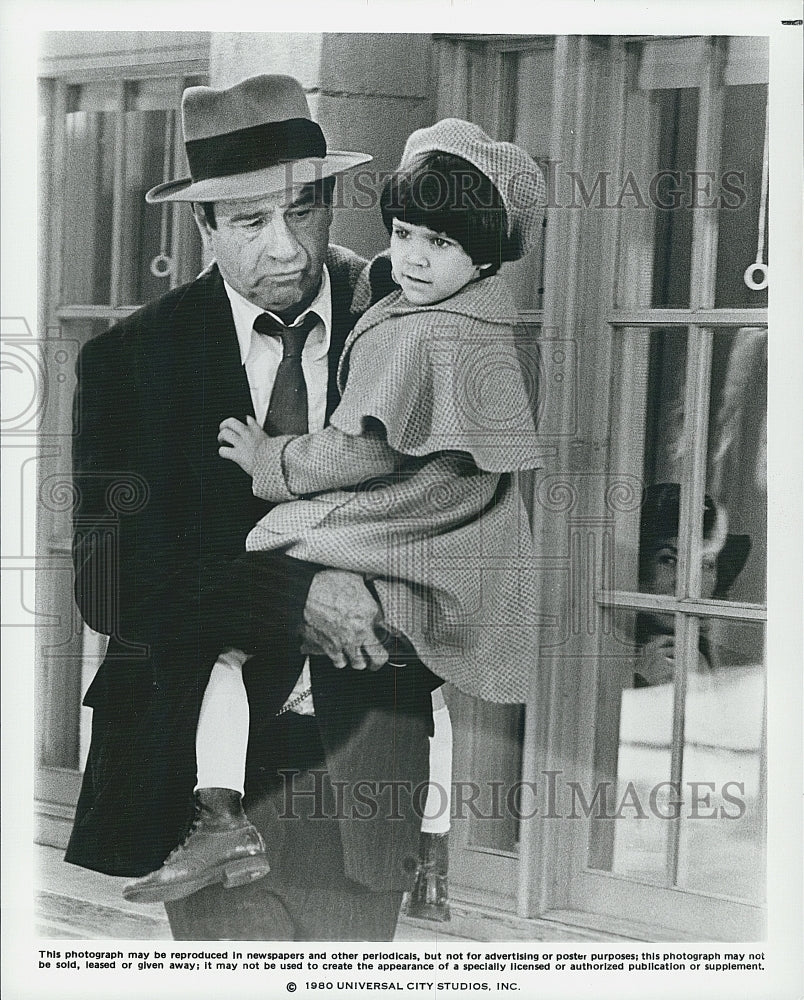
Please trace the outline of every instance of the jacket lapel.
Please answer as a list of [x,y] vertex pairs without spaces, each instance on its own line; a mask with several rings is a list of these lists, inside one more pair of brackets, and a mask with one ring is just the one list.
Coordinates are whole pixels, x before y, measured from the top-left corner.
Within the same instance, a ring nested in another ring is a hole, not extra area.
[[358,317],[350,311],[353,289],[346,276],[340,269],[330,267],[332,295],[332,326],[328,359],[328,385],[326,415],[327,423],[340,401],[337,380],[338,365],[345,343]]

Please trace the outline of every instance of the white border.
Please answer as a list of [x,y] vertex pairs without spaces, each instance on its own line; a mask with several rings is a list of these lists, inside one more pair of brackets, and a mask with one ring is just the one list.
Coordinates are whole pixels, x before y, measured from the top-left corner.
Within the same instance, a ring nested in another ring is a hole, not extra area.
[[[769,903],[768,972],[758,977],[696,974],[565,977],[549,974],[521,987],[544,997],[579,995],[700,998],[737,996],[796,1000],[801,994],[802,698],[801,676],[802,428],[802,226],[801,27],[783,27],[780,20],[802,18],[801,3],[694,0],[641,3],[629,0],[571,0],[545,9],[504,2],[424,0],[288,4],[183,2],[176,0],[134,0],[90,3],[7,0],[0,7],[0,76],[2,219],[1,315],[36,317],[36,95],[36,33],[43,30],[138,30],[144,24],[161,31],[186,30],[315,31],[437,31],[614,34],[769,34],[771,41],[771,246],[773,254],[770,317],[769,494]],[[33,997],[198,997],[287,995],[264,979],[211,975],[203,981],[65,974],[56,982],[35,970],[32,901],[32,636],[20,629],[3,629],[3,745],[3,997],[12,1000]]]

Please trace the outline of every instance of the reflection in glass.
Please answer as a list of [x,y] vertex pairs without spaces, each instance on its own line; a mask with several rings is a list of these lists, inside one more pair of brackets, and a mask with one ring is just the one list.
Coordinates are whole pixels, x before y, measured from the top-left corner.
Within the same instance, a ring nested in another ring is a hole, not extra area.
[[452,796],[453,838],[471,848],[495,852],[515,853],[519,850],[520,816],[532,814],[533,800],[520,787],[522,772],[522,753],[524,734],[524,706],[495,704],[471,698],[448,684],[443,689],[453,722],[453,792]]
[[[174,223],[178,217],[173,205],[147,205],[144,193],[164,179],[166,174],[173,176],[173,152],[177,114],[173,111],[155,110],[118,112],[80,110],[66,114],[64,198],[65,208],[62,305],[136,305],[155,299],[171,289],[171,271],[168,267],[159,278],[150,267],[160,253],[171,256]],[[179,253],[182,274],[195,275],[201,270],[201,246],[194,226],[183,225]],[[121,113],[123,117],[122,135],[124,144],[119,195],[120,218],[115,220],[115,169],[117,128]],[[112,246],[117,232],[119,247]]]
[[[165,143],[172,144],[174,112],[148,111],[144,112],[128,112],[125,117],[126,160],[124,182],[123,273],[121,300],[126,303],[141,303],[157,298],[170,289],[169,274],[162,278],[154,277],[150,264],[161,251],[162,216],[167,213],[165,236],[170,239],[171,205],[148,205],[145,201],[145,192],[163,180]],[[164,249],[170,254],[169,241]]]
[[713,620],[707,633],[711,658],[707,669],[690,676],[686,694],[683,781],[687,801],[681,815],[678,884],[686,888],[761,902],[764,897],[764,803],[763,724],[765,709],[765,676],[762,660],[762,627],[723,620]]
[[664,181],[657,181],[654,201],[658,206],[655,225],[652,307],[687,307],[690,303],[691,255],[693,228],[693,213],[689,207],[697,198],[692,186],[695,167],[698,108],[698,90],[693,88],[652,91],[658,125],[658,146],[656,160],[657,179],[663,175]]
[[104,304],[110,301],[115,139],[115,114],[111,112],[75,111],[66,115],[64,196],[65,220],[64,232],[62,302],[70,304]]
[[766,596],[766,530],[767,508],[766,485],[767,341],[767,331],[762,328],[718,331],[714,339],[711,380],[708,443],[707,488],[718,501],[728,516],[728,532],[733,548],[727,555],[738,561],[743,552],[734,547],[741,537],[743,548],[748,547],[747,557],[727,595],[727,599],[763,604]]
[[619,308],[689,308],[691,296],[691,269],[694,207],[703,197],[697,187],[696,164],[699,96],[696,88],[663,87],[659,89],[635,89],[629,93],[626,127],[628,148],[632,151],[617,199],[621,229],[616,300]]
[[[725,91],[721,174],[730,190],[725,189],[718,217],[719,229],[715,307],[766,307],[768,300],[768,290],[751,290],[743,279],[745,268],[755,260],[758,245],[767,90],[767,85],[752,84],[727,87]],[[767,214],[762,224],[764,234],[764,263],[768,263]]]
[[[666,817],[672,813],[675,794],[670,784],[673,728],[673,699],[672,666],[661,650],[656,655],[662,659],[664,680],[647,687],[640,680],[641,650],[635,649],[633,655],[606,663],[599,677],[597,716],[595,731],[595,787],[605,791],[607,806],[603,816],[598,810],[592,813],[588,858],[590,867],[646,881],[664,883],[666,876],[670,825]],[[593,796],[591,788],[585,796],[589,802]],[[672,643],[673,633],[662,638]]]
[[[613,371],[620,373],[621,384],[617,388],[617,396],[621,401],[621,412],[614,417],[619,430],[615,464],[643,483],[679,482],[683,474],[685,376],[687,353],[687,333],[685,329],[660,329],[654,330],[627,328],[616,333]],[[615,590],[638,591],[640,511],[636,509],[617,516],[615,527],[616,553],[614,571]]]

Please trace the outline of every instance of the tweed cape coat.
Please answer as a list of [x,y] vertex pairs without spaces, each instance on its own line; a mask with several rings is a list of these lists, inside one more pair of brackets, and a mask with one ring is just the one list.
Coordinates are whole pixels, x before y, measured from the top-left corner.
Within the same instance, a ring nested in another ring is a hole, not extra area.
[[[92,738],[66,861],[117,876],[140,876],[157,868],[182,837],[192,814],[192,791],[195,781],[195,733],[200,705],[213,663],[224,646],[235,645],[255,653],[243,671],[252,710],[246,777],[246,806],[255,823],[272,816],[271,723],[303,667],[298,635],[310,582],[318,567],[275,553],[246,555],[245,536],[270,506],[253,495],[250,476],[218,455],[217,428],[225,417],[254,413],[230,309],[220,272],[215,268],[167,294],[87,343],[80,354],[74,409],[74,537],[75,595],[82,617],[92,628],[109,636],[108,651],[83,701],[93,709]],[[325,657],[312,657],[311,676],[317,724],[331,780],[342,782],[348,797],[338,822],[345,874],[374,890],[402,890],[411,885],[421,818],[408,808],[395,818],[381,807],[369,818],[352,815],[348,795],[356,782],[427,782],[432,687],[438,682],[420,663],[402,677],[390,668],[376,672],[335,669]],[[332,290],[332,334],[327,415],[332,413],[339,399],[336,377],[339,354],[356,318],[349,307],[364,261],[345,249],[330,247],[327,258]],[[269,843],[293,835],[286,822],[259,827]]]
[[[539,467],[539,445],[535,423],[537,377],[516,339],[516,310],[504,280],[496,275],[468,285],[446,300],[429,306],[411,306],[397,290],[364,313],[347,340],[338,370],[342,397],[330,423],[352,438],[381,425],[383,438],[398,460],[355,489],[330,490],[313,497],[279,504],[261,520],[246,540],[249,550],[281,548],[294,557],[361,572],[372,580],[390,633],[406,637],[429,669],[471,696],[502,703],[525,702],[536,659],[537,586],[531,530],[518,483],[518,471]],[[272,500],[287,499],[284,480],[277,473],[282,454],[274,447],[260,452],[254,491]],[[320,448],[305,455],[317,464],[318,490],[345,481],[342,452],[328,450],[324,434]]]

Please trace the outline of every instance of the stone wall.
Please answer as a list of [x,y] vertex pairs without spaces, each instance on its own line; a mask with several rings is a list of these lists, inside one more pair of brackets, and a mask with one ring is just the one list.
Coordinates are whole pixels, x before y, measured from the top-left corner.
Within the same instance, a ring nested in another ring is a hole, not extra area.
[[[382,174],[397,167],[406,138],[414,129],[432,123],[435,105],[431,64],[432,39],[426,34],[330,33],[271,34],[267,33],[212,33],[210,44],[210,84],[225,87],[257,72],[286,73],[297,77],[306,89],[313,117],[321,124],[330,148],[367,152],[375,156],[373,161],[357,177],[362,189],[379,190]],[[346,176],[338,191],[338,208],[332,230],[332,239],[368,256],[388,245],[375,198],[355,191],[352,178]]]

